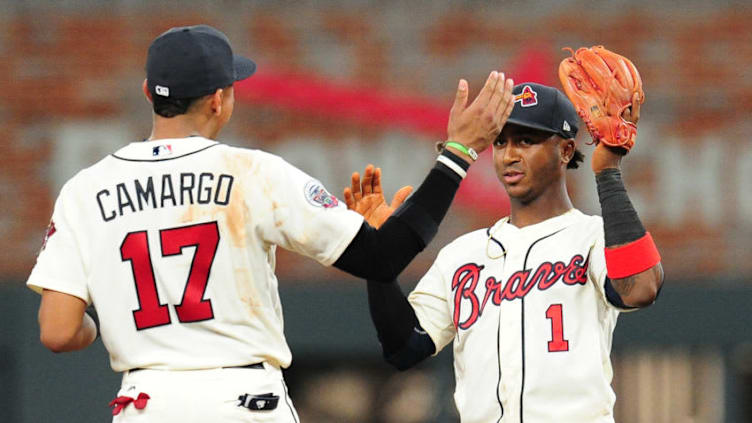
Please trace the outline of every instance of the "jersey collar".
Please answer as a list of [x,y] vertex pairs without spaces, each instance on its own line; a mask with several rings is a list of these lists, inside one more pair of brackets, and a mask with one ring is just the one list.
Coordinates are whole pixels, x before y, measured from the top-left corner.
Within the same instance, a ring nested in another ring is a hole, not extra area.
[[112,154],[113,157],[123,160],[134,161],[159,161],[173,159],[185,156],[214,146],[219,144],[215,141],[198,136],[191,136],[191,137],[134,142],[129,144]]
[[583,214],[578,210],[573,208],[560,215],[556,216],[535,224],[519,228],[509,223],[510,218],[507,216],[499,220],[490,228],[490,235],[504,231],[528,235],[543,235],[557,231],[567,226],[577,217]]

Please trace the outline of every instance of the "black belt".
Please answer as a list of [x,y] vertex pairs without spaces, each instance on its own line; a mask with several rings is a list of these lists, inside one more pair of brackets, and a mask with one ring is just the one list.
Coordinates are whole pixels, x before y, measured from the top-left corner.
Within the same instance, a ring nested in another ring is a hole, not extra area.
[[[238,366],[233,366],[223,367],[221,368],[228,369],[264,369],[263,363],[252,363],[254,364],[250,364]],[[135,368],[129,370],[130,373],[142,370],[146,370],[143,368]]]

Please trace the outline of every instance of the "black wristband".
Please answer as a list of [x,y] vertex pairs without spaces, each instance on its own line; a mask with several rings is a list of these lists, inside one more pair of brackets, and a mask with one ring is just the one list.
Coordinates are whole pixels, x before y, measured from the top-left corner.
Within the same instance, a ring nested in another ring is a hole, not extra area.
[[[439,170],[446,174],[454,180],[458,185],[466,175],[466,173],[470,166],[470,164],[455,154],[448,150],[444,149],[441,153],[434,168]],[[442,158],[450,160],[448,163],[442,162]],[[454,168],[450,167],[451,164],[457,165]]]
[[605,246],[611,246],[625,244],[636,240],[645,235],[646,231],[639,218],[628,196],[619,170],[608,168],[596,174],[597,189],[604,223]]

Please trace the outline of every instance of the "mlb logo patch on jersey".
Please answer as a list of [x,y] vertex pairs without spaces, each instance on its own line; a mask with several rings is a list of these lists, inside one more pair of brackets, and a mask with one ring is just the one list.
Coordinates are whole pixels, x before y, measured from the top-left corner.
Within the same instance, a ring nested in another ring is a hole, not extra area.
[[170,144],[166,144],[164,145],[160,145],[153,147],[152,151],[152,155],[154,156],[167,155],[171,155],[172,153],[172,148]]
[[304,194],[307,201],[311,204],[318,207],[329,208],[336,207],[339,203],[337,198],[328,192],[320,182],[316,180],[311,180],[305,185]]
[[534,106],[538,104],[537,97],[537,93],[529,85],[525,85],[521,93],[515,96],[514,101],[516,104],[519,100],[521,107],[529,107]]

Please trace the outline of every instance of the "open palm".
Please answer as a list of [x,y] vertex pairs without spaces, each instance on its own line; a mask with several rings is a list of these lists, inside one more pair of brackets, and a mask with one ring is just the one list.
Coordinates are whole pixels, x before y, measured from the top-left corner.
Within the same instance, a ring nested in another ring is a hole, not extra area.
[[353,172],[351,179],[351,187],[344,188],[344,199],[348,209],[355,211],[363,216],[368,223],[373,227],[378,229],[398,207],[402,204],[412,191],[412,186],[405,186],[398,190],[395,194],[390,204],[386,203],[381,183],[381,169],[369,164],[364,171],[362,182],[358,172]]

